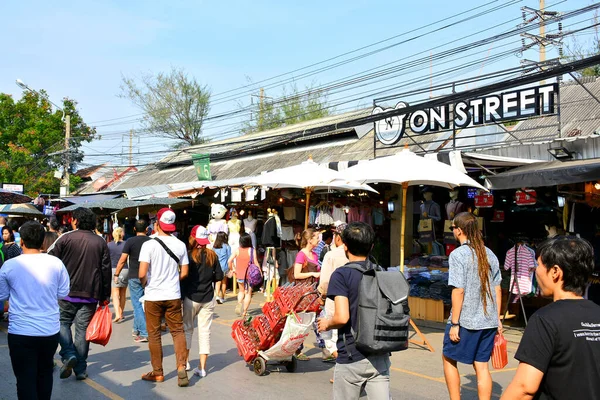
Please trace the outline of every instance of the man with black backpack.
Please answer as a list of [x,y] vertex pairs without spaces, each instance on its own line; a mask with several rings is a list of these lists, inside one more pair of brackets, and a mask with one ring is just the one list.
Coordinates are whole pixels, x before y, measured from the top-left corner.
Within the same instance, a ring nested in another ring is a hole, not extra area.
[[390,396],[389,372],[390,368],[390,352],[406,349],[408,342],[408,327],[409,321],[407,304],[408,292],[408,285],[402,273],[385,271],[368,261],[375,239],[375,233],[369,225],[361,222],[352,222],[342,233],[342,240],[349,263],[335,270],[329,282],[327,297],[334,301],[335,311],[331,319],[322,318],[318,320],[319,331],[338,329],[338,354],[334,375],[333,399],[347,400],[358,399],[363,388],[370,400],[388,400]]

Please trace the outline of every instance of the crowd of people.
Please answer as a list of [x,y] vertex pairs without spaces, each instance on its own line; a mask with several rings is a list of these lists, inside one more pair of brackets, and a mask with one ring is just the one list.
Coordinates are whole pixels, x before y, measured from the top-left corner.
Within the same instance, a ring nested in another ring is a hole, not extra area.
[[[54,355],[60,344],[60,378],[86,380],[89,343],[86,339],[86,331],[99,304],[108,304],[112,297],[115,323],[122,323],[127,287],[133,308],[133,341],[147,344],[152,368],[140,378],[145,381],[164,382],[162,335],[164,320],[173,339],[177,368],[177,385],[183,387],[189,384],[188,371],[202,378],[207,374],[211,326],[216,305],[224,302],[228,278],[236,278],[239,289],[235,313],[247,319],[254,289],[248,279],[248,268],[259,261],[250,235],[241,234],[238,248],[232,252],[225,234],[219,233],[211,246],[208,229],[196,225],[185,242],[176,237],[176,214],[167,207],[159,211],[149,237],[148,222],[140,218],[135,224],[135,235],[124,242],[122,228],[114,229],[109,244],[96,231],[96,215],[87,208],[78,208],[73,211],[70,230],[65,232],[53,221],[46,226],[31,220],[19,227],[0,216],[2,235],[0,282],[0,301],[9,300],[8,345],[19,399],[51,399]],[[594,268],[592,247],[585,239],[559,236],[538,246],[536,277],[543,294],[555,301],[533,314],[515,356],[519,363],[514,379],[503,394],[504,399],[553,398],[600,398],[600,306],[582,298],[586,280]],[[355,343],[358,321],[359,288],[364,274],[359,269],[346,267],[349,262],[369,269],[369,257],[376,239],[373,228],[361,222],[339,224],[324,234],[310,228],[301,233],[299,254],[289,272],[290,281],[317,283],[324,310],[315,324],[315,334],[323,353],[323,361],[336,363],[332,381],[334,399],[358,399],[364,391],[369,399],[390,399],[390,355],[362,352]],[[452,288],[452,307],[443,340],[443,370],[450,399],[461,399],[459,363],[470,365],[475,369],[479,399],[491,399],[492,379],[488,366],[497,332],[502,332],[500,300],[500,272],[498,258],[486,247],[475,216],[466,212],[455,215],[451,229],[461,245],[451,253],[449,261],[449,284]],[[193,335],[197,325],[199,362],[193,369],[189,362]],[[297,360],[309,359],[299,349]]]

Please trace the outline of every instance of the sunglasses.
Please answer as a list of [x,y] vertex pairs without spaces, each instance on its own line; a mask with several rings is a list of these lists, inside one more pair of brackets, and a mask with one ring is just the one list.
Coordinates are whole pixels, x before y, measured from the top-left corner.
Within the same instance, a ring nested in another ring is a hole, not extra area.
[[450,228],[452,231],[459,228],[458,226],[452,225],[451,224]]

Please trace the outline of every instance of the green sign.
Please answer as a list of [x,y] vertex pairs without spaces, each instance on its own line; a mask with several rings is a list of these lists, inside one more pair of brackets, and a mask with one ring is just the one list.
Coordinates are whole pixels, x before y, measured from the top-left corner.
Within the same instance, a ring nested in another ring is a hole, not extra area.
[[197,173],[198,180],[203,181],[208,180],[212,180],[211,176],[210,167],[210,154],[193,154],[192,158],[195,169]]

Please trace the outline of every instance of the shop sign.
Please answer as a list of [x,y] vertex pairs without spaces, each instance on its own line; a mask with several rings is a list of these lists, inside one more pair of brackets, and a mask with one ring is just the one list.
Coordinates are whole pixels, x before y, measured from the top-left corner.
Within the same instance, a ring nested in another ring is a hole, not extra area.
[[493,218],[491,222],[504,222],[505,218],[505,211],[501,210],[494,210],[494,213]]
[[[384,145],[392,145],[398,142],[403,137],[407,125],[413,133],[420,134],[449,130],[453,121],[454,128],[461,129],[470,126],[476,126],[524,117],[536,116],[554,113],[554,96],[558,91],[558,84],[549,84],[536,87],[528,88],[455,103],[415,111],[411,113],[386,118],[375,122],[375,131],[377,139]],[[399,101],[394,108],[375,107],[372,112],[373,115],[408,107],[408,103]]]
[[197,175],[199,181],[207,181],[211,180],[210,163],[210,154],[194,154],[192,156],[193,164],[195,168]]
[[24,192],[24,185],[22,184],[7,183],[3,183],[2,185],[2,189],[6,191],[14,193],[23,194]]
[[487,192],[480,190],[478,194],[476,195],[474,200],[475,204],[475,207],[480,208],[489,208],[493,207],[494,203],[494,198],[492,193]]
[[523,190],[520,190],[516,192],[516,204],[520,206],[533,205],[535,205],[537,201],[536,191],[532,189],[527,189]]

